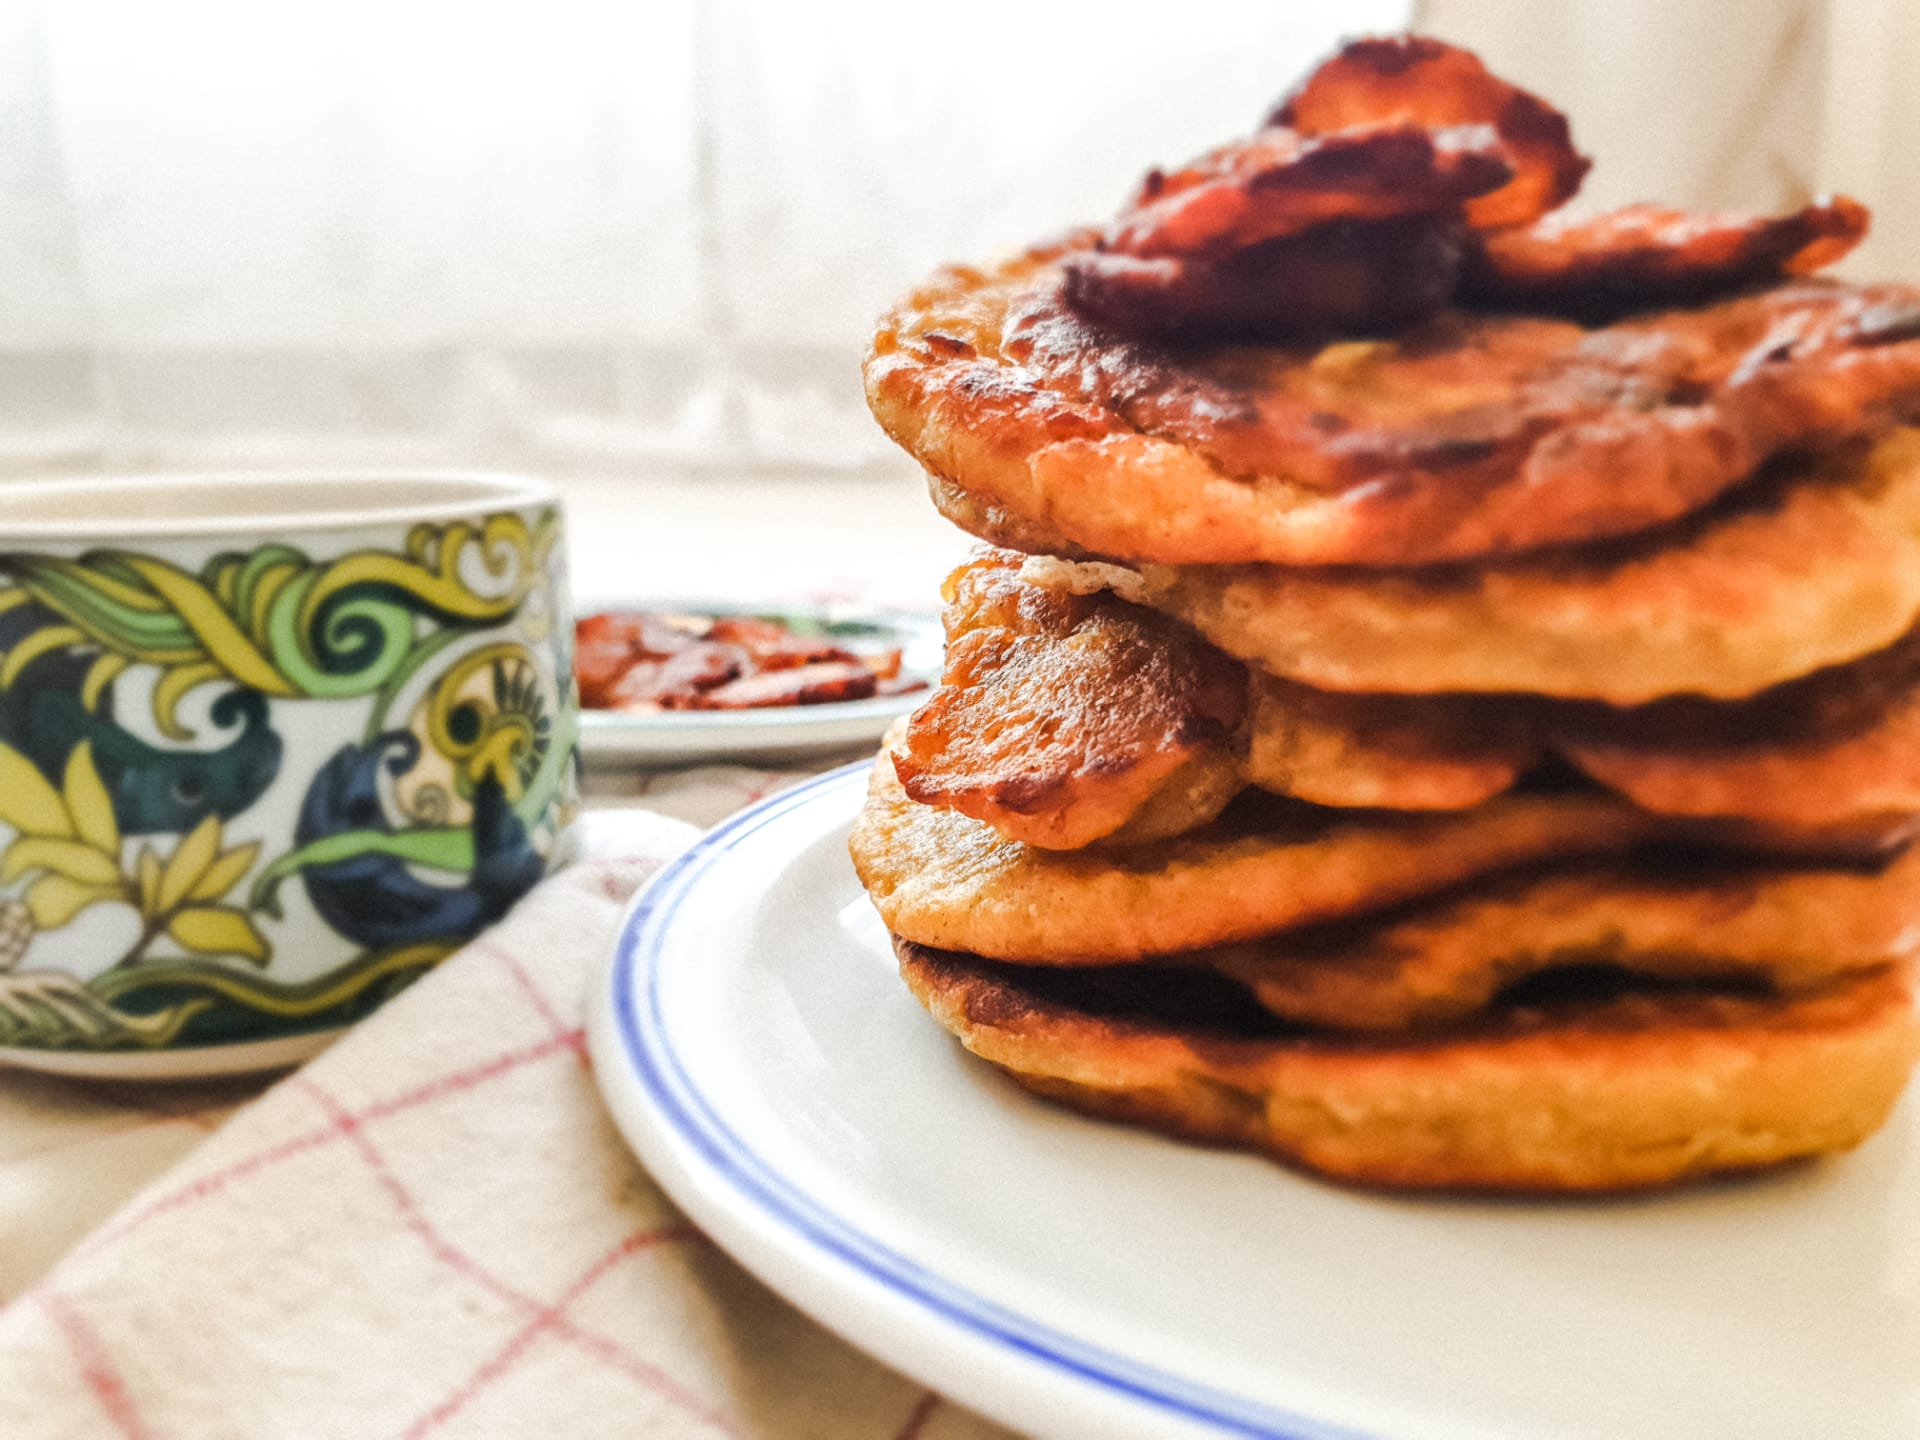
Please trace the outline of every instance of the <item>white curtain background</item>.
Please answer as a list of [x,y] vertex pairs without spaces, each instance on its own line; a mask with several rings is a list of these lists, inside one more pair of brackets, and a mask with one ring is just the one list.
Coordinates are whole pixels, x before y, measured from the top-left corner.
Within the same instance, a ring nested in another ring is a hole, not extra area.
[[859,468],[887,454],[860,401],[857,366],[873,317],[892,295],[941,260],[981,254],[1114,209],[1149,160],[1176,160],[1250,124],[1291,75],[1350,28],[1391,29],[1405,21],[1403,0],[1296,6],[1265,0],[1188,0],[1177,23],[1121,24],[1107,7],[1008,0],[929,6],[875,0],[668,0],[499,6],[371,0],[295,5],[244,0],[0,0],[0,466],[16,471],[46,466],[408,459],[554,467]]
[[925,269],[1109,214],[1149,162],[1175,162],[1245,127],[1339,35],[1416,24],[1478,48],[1493,65],[1561,103],[1597,162],[1588,203],[1654,198],[1715,207],[1773,207],[1840,184],[1875,205],[1879,227],[1855,270],[1920,276],[1920,207],[1897,163],[1920,147],[1920,109],[1904,98],[1920,49],[1920,7],[1907,0],[1211,0],[1148,6],[1005,0],[931,6],[876,0],[548,0],[539,6],[344,0],[319,7],[246,0],[0,0],[0,471],[211,463],[458,462],[583,472],[810,473],[902,465],[864,415],[856,369],[874,313]]

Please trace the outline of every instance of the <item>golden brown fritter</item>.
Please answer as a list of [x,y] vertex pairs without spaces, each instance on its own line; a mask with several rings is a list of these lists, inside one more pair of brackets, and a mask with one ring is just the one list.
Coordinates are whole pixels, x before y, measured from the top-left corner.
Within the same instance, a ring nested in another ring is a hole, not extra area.
[[1339,924],[1189,957],[1247,984],[1265,1006],[1284,1019],[1342,1030],[1393,1031],[1457,1024],[1487,1007],[1509,985],[1549,971],[1596,966],[1662,979],[1744,981],[1789,994],[1816,989],[1837,975],[1906,960],[1920,950],[1920,848],[1911,848],[1879,870],[1722,866],[1655,875],[1645,867],[1593,866],[1482,881],[1458,894],[1370,921]]
[[[1825,827],[1869,827],[1900,822],[1920,814],[1920,684],[1893,694],[1865,723],[1825,734],[1764,736],[1728,741],[1674,727],[1666,743],[1649,743],[1631,732],[1609,736],[1605,725],[1565,729],[1554,736],[1554,747],[1586,775],[1649,810],[1671,816],[1734,817],[1787,829],[1816,830]],[[1837,689],[1849,688],[1848,672],[1867,665],[1861,661],[1824,677]],[[1911,635],[1896,648],[1910,660],[1920,636]],[[1767,709],[1765,696],[1747,705],[1756,712]]]
[[1633,709],[1505,695],[1396,696],[1323,692],[1254,672],[1247,774],[1252,783],[1319,804],[1428,808],[1462,808],[1499,793],[1551,755],[1654,814],[1710,820],[1740,820],[1787,833],[1896,830],[1920,814],[1920,628],[1883,650],[1730,703],[1676,697]]
[[1325,807],[1379,807],[1398,810],[1461,810],[1481,803],[1505,791],[1543,758],[1535,707],[1514,697],[1361,695],[1322,691],[1255,671],[1248,676],[1252,700],[1245,767],[1249,784]]
[[985,551],[946,580],[948,652],[942,688],[912,716],[893,756],[903,787],[913,799],[982,819],[1006,837],[1047,848],[1074,849],[1101,841],[1129,844],[1185,832],[1211,820],[1248,783],[1315,804],[1353,808],[1464,809],[1506,789],[1542,755],[1531,710],[1506,698],[1359,696],[1317,691],[1247,670],[1179,624],[1094,585],[1077,590],[1034,583],[1022,573],[1028,559],[1010,551]]
[[[1920,408],[1920,289],[1797,282],[1705,305],[1733,290],[1812,271],[1842,256],[1866,230],[1865,207],[1840,198],[1774,218],[1699,215],[1644,205],[1577,222],[1549,214],[1576,191],[1588,167],[1556,109],[1491,74],[1473,54],[1427,37],[1352,41],[1318,67],[1256,131],[1171,172],[1154,169],[1110,227],[1078,231],[991,267],[944,269],[882,319],[865,366],[869,401],[882,426],[935,476],[948,513],[997,543],[1020,545],[1029,529],[1059,537],[1045,549],[1145,563],[1403,566],[1494,557],[1646,530],[1704,507],[1781,452],[1803,452],[1870,435]],[[1626,316],[1598,330],[1551,317]],[[1529,314],[1474,313],[1484,303]]]
[[942,691],[912,716],[894,760],[908,795],[982,819],[1008,837],[1052,849],[1160,838],[1204,825],[1247,783],[1323,807],[1464,810],[1506,790],[1553,755],[1656,814],[1708,821],[1751,821],[1763,831],[1730,840],[1763,848],[1877,850],[1920,816],[1920,628],[1884,651],[1777,686],[1741,703],[1675,698],[1632,709],[1510,695],[1390,695],[1323,691],[1244,668],[1186,629],[1101,587],[1138,578],[1121,569],[982,552],[948,579],[950,655]]
[[1075,965],[1125,961],[1259,938],[1285,928],[1358,914],[1449,888],[1476,876],[1547,859],[1617,853],[1670,832],[1659,820],[1601,793],[1510,794],[1464,812],[1431,815],[1329,810],[1251,793],[1208,826],[1181,836],[1123,849],[1047,850],[1010,840],[970,816],[917,803],[902,790],[889,755],[883,750],[849,843],[858,876],[890,930],[922,943],[1027,963]]
[[[1235,748],[1246,705],[1245,670],[1171,620],[1104,595],[1077,595],[1027,584],[1019,578],[1020,556],[990,551],[961,566],[945,582],[947,649],[943,684],[912,716],[892,755],[900,781],[911,798],[983,820],[1010,838],[1049,848],[1079,848],[1126,828],[1135,841],[1205,823],[1242,787]],[[1158,797],[1155,814],[1140,813]]]
[[1217,646],[1276,674],[1322,689],[1399,693],[1522,692],[1635,706],[1670,694],[1735,699],[1890,645],[1920,619],[1920,432],[1903,428],[1884,437],[1864,459],[1852,451],[1829,459],[1763,497],[1636,543],[1502,564],[1389,573],[1251,566],[1147,567],[1143,572],[1145,601],[1190,623]]
[[1700,308],[1645,314],[1599,330],[1540,316],[1446,313],[1389,341],[1171,348],[1126,340],[1079,315],[1061,293],[1061,263],[1093,242],[1086,233],[984,270],[944,270],[883,318],[865,367],[869,402],[886,431],[945,483],[1063,544],[1046,548],[1163,564],[1405,565],[1489,557],[1643,530],[1702,507],[1781,451],[1826,446],[1876,431],[1920,404],[1920,290],[1802,281]]
[[1349,1182],[1405,1188],[1585,1193],[1645,1188],[1852,1148],[1882,1124],[1905,1083],[1917,1049],[1913,996],[1903,967],[1861,972],[1799,997],[1629,993],[1580,1005],[1508,1007],[1470,1027],[1426,1037],[1329,1037],[1251,1020],[1223,999],[1165,971],[1061,972],[1009,967],[895,940],[904,980],[938,1023],[1026,1088],[1080,1110],[1198,1141],[1259,1151]]

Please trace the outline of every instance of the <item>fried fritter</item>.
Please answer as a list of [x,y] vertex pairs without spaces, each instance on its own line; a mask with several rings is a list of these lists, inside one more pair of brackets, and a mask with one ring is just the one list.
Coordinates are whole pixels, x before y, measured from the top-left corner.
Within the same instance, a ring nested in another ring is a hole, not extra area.
[[1259,567],[1148,567],[1142,571],[1146,602],[1188,622],[1220,648],[1282,676],[1322,689],[1396,693],[1521,692],[1635,705],[1678,693],[1733,700],[1892,644],[1920,618],[1920,432],[1903,428],[1888,435],[1866,456],[1837,455],[1752,504],[1707,516],[1684,530],[1609,549],[1502,564],[1386,574]]
[[[1127,827],[1135,841],[1205,823],[1242,787],[1234,744],[1244,718],[1246,689],[1244,669],[1163,616],[1098,595],[1083,596],[1027,584],[1019,578],[1019,557],[997,551],[976,557],[950,575],[945,585],[947,649],[943,684],[912,716],[892,756],[902,785],[910,797],[985,821],[1010,838],[1049,848],[1079,848]],[[1157,814],[1140,814],[1158,796]]]
[[911,716],[893,761],[909,796],[981,819],[1009,838],[1052,849],[1075,849],[1100,841],[1131,843],[1185,832],[1209,821],[1248,783],[1319,805],[1408,809],[1466,809],[1509,787],[1541,755],[1535,727],[1524,706],[1476,697],[1352,696],[1319,691],[1249,671],[1177,623],[1094,585],[1077,590],[1032,582],[1021,571],[1034,563],[1012,551],[983,551],[946,580],[948,652],[941,690]]
[[1920,632],[1912,632],[1887,652],[1799,682],[1817,695],[1824,690],[1842,701],[1873,690],[1875,681],[1888,673],[1907,672],[1904,685],[1874,697],[1880,702],[1857,717],[1835,716],[1830,729],[1807,727],[1796,733],[1792,698],[1764,695],[1742,707],[1760,724],[1770,710],[1779,720],[1771,734],[1756,725],[1745,734],[1718,735],[1700,703],[1636,724],[1637,717],[1563,718],[1552,737],[1554,747],[1582,772],[1647,809],[1671,816],[1738,817],[1775,826],[1804,829],[1881,824],[1920,815],[1920,677],[1912,673],[1920,654]]
[[1584,1004],[1508,1007],[1470,1027],[1429,1037],[1327,1037],[1291,1028],[1221,991],[1218,977],[1153,970],[1086,972],[1013,968],[895,940],[904,980],[933,1017],[972,1051],[1030,1090],[1079,1110],[1198,1141],[1255,1150],[1350,1182],[1407,1188],[1584,1193],[1645,1188],[1852,1148],[1882,1124],[1905,1084],[1917,1047],[1912,991],[1902,966],[1862,972],[1798,997],[1629,993]]
[[1503,791],[1551,755],[1643,808],[1665,816],[1744,821],[1817,840],[1818,833],[1895,831],[1920,815],[1920,627],[1880,652],[1803,677],[1734,703],[1675,697],[1635,709],[1506,695],[1400,696],[1325,692],[1253,672],[1247,775],[1251,783],[1318,804],[1421,808],[1464,808]]
[[1464,812],[1431,815],[1329,810],[1251,793],[1212,824],[1178,837],[1122,849],[1046,850],[1007,839],[979,820],[912,801],[900,786],[890,755],[883,750],[849,843],[857,874],[890,930],[922,943],[1028,963],[1078,965],[1126,961],[1254,939],[1285,928],[1354,915],[1449,888],[1478,875],[1553,858],[1616,853],[1671,832],[1656,819],[1602,793],[1510,794]]
[[1694,873],[1649,874],[1644,868],[1595,866],[1480,882],[1457,895],[1372,921],[1337,924],[1190,957],[1248,985],[1266,1008],[1285,1019],[1342,1030],[1397,1031],[1455,1024],[1483,1010],[1514,983],[1552,971],[1593,966],[1661,979],[1745,981],[1790,994],[1816,989],[1837,975],[1909,959],[1920,949],[1920,848],[1911,848],[1880,870],[1713,866]]
[[1087,233],[984,270],[944,270],[883,318],[865,367],[869,401],[883,428],[945,483],[1059,543],[1045,549],[1164,564],[1405,565],[1511,555],[1548,545],[1635,533],[1701,508],[1782,450],[1820,448],[1875,431],[1920,405],[1920,289],[1801,281],[1705,307],[1639,316],[1596,331],[1542,316],[1447,313],[1390,341],[1174,349],[1127,340],[1076,313],[1063,296],[1061,262],[1093,244]]
[[1760,831],[1726,838],[1749,847],[1870,853],[1896,840],[1920,813],[1920,627],[1882,651],[1730,703],[1675,697],[1633,710],[1507,694],[1392,695],[1322,691],[1242,667],[1187,629],[1103,587],[1138,581],[1122,567],[1051,562],[1003,551],[979,553],[947,580],[949,659],[942,689],[912,717],[893,758],[911,797],[982,819],[1010,838],[1057,849],[1167,837],[1205,824],[1247,783],[1322,807],[1463,810],[1501,793],[1553,756],[1658,815],[1754,823]]
[[1245,774],[1251,784],[1321,806],[1456,811],[1477,805],[1507,790],[1543,757],[1533,709],[1508,697],[1356,695],[1322,691],[1254,671],[1249,676],[1252,703]]
[[1778,217],[1690,213],[1644,203],[1586,219],[1552,215],[1532,225],[1482,235],[1465,272],[1464,290],[1469,302],[1561,314],[1590,322],[1660,305],[1695,304],[1727,291],[1822,269],[1850,252],[1866,234],[1870,217],[1865,207],[1847,197],[1832,197]]

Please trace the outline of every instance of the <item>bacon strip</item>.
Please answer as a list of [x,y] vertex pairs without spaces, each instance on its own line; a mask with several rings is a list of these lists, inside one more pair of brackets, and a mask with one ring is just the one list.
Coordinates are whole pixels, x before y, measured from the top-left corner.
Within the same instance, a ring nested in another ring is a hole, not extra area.
[[1164,338],[1370,335],[1401,329],[1436,313],[1454,293],[1468,247],[1463,228],[1422,215],[1380,222],[1335,222],[1298,235],[1269,241],[1216,261],[1167,257],[1147,259],[1105,251],[1076,251],[1063,262],[1065,298],[1078,311],[1120,332]]
[[1337,220],[1382,220],[1409,215],[1452,212],[1462,201],[1501,186],[1512,173],[1491,128],[1471,126],[1436,132],[1400,123],[1363,127],[1316,139],[1274,127],[1210,153],[1174,175],[1150,174],[1133,206],[1108,233],[1102,249],[1138,258],[1214,258]]
[[1474,228],[1489,229],[1528,223],[1562,204],[1577,191],[1592,162],[1573,148],[1567,118],[1542,99],[1494,76],[1473,53],[1421,35],[1352,41],[1319,67],[1277,107],[1267,122],[1312,136],[1398,121],[1435,129],[1487,125],[1494,129],[1514,175],[1504,186],[1466,202],[1466,219]]
[[1869,211],[1855,200],[1842,196],[1817,201],[1789,214],[1772,217],[1691,213],[1651,204],[1635,205],[1584,220],[1550,216],[1533,224],[1482,236],[1462,284],[1465,298],[1484,305],[1541,310],[1594,319],[1657,305],[1696,303],[1725,292],[1824,268],[1850,252],[1868,231]]

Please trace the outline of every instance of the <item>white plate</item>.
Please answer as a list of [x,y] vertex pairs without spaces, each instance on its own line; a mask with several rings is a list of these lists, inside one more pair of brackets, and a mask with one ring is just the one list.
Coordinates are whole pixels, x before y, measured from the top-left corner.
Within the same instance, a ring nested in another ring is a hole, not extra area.
[[[631,765],[668,766],[718,760],[785,762],[875,743],[898,716],[915,708],[927,696],[925,689],[900,695],[855,701],[734,711],[695,711],[634,714],[601,710],[582,711],[580,749],[583,763],[593,766]],[[901,647],[903,672],[937,683],[942,659],[942,630],[936,617],[893,612],[840,614],[774,606],[757,610],[699,603],[654,603],[643,607],[656,611],[705,615],[780,613],[849,629],[855,633],[833,636],[855,650]],[[623,607],[603,605],[582,610],[582,615]]]
[[1632,1201],[1531,1203],[1386,1197],[1329,1186],[1252,1157],[1195,1148],[1073,1115],[1031,1099],[961,1051],[908,996],[843,850],[867,767],[855,764],[740,814],[662,872],[630,911],[591,1021],[595,1072],[617,1122],[649,1169],[699,1225],[772,1287],[859,1346],[981,1412],[1035,1435],[1104,1437],[1242,1436],[1600,1440],[1910,1439],[1920,1433],[1920,1146],[1913,1103],[1855,1155],[1762,1178]]

